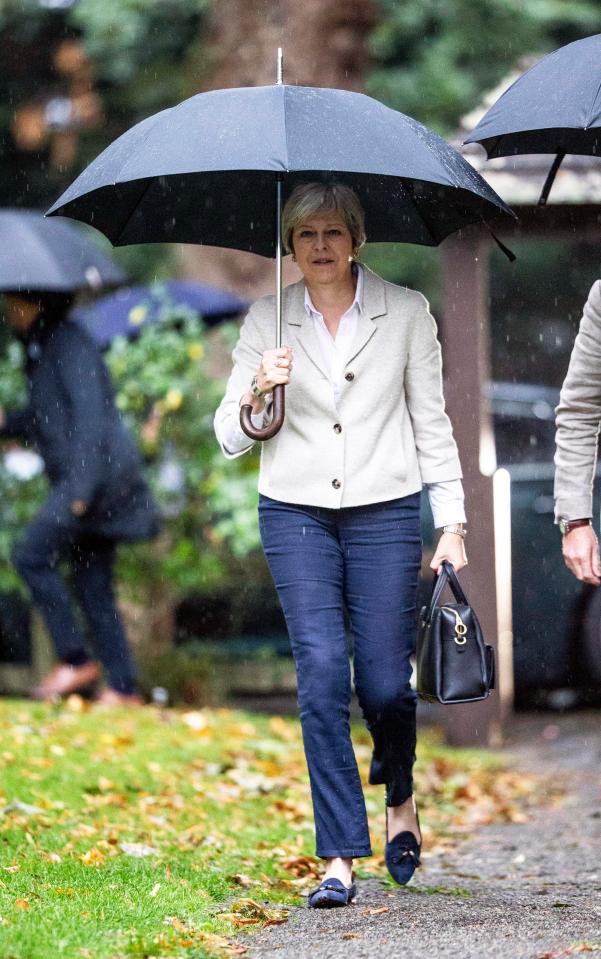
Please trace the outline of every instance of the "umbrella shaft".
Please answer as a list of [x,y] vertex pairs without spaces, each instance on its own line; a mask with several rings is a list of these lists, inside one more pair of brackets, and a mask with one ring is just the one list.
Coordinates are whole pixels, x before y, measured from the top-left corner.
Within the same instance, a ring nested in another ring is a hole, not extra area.
[[276,228],[276,348],[280,348],[282,344],[282,206],[283,178],[281,174],[278,174],[276,186],[277,197]]

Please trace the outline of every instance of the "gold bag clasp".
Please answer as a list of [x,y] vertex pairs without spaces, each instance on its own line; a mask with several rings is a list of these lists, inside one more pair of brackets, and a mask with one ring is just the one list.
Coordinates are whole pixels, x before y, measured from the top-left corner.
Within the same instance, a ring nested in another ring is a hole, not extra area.
[[445,609],[452,613],[455,617],[455,624],[454,628],[455,632],[454,640],[456,644],[461,646],[466,644],[467,640],[466,638],[467,628],[456,609],[448,606],[442,606],[441,609]]

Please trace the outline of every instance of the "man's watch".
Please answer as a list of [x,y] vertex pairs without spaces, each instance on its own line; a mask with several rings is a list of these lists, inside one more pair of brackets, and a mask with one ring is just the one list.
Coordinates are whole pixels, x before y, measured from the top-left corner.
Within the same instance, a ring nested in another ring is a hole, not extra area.
[[257,380],[257,376],[255,375],[252,380],[251,385],[251,391],[256,398],[260,399],[266,395],[266,391],[262,390],[258,385]]
[[592,525],[592,518],[582,518],[569,520],[561,516],[558,521],[559,528],[562,535],[563,536],[567,535],[572,529]]

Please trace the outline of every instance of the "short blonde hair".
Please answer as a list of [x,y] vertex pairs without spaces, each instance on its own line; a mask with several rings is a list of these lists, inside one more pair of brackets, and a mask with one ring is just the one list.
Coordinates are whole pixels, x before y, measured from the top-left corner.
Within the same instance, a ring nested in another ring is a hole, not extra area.
[[292,237],[294,229],[313,215],[324,212],[337,212],[346,225],[350,232],[355,253],[366,243],[364,220],[364,211],[356,194],[351,188],[339,183],[325,183],[314,182],[297,185],[284,206],[282,217],[282,236],[285,249],[290,253],[294,253]]

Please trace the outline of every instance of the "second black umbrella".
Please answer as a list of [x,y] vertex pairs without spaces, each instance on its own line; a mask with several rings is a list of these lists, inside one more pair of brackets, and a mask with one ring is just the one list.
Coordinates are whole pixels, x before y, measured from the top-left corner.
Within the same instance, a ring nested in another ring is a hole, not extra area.
[[601,33],[569,44],[543,58],[514,82],[491,107],[466,139],[465,143],[480,142],[490,158],[524,154],[557,154],[541,195],[541,203],[545,202],[562,159],[566,154],[601,155]]
[[31,291],[72,292],[85,288],[98,289],[122,284],[126,279],[124,273],[109,257],[102,253],[97,244],[84,236],[82,229],[67,222],[49,220],[37,211],[17,208],[0,210],[0,291],[26,292]]

